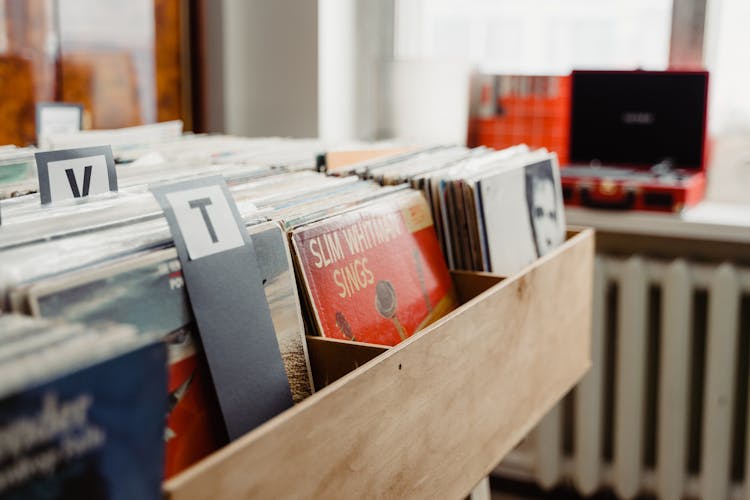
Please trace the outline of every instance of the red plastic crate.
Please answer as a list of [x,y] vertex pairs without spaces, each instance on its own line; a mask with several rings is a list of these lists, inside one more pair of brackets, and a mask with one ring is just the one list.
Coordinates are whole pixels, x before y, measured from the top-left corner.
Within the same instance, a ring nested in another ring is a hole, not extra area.
[[557,153],[561,164],[567,164],[570,111],[570,76],[496,76],[496,113],[489,117],[471,117],[469,125],[468,144],[473,147],[482,145],[500,149],[523,143],[532,148],[544,147]]

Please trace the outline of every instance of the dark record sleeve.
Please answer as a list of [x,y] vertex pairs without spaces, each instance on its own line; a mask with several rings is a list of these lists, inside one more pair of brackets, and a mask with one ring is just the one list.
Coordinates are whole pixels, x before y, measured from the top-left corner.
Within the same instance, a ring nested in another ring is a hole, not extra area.
[[166,408],[166,355],[164,344],[158,342],[4,398],[0,402],[0,499],[101,499],[120,500],[161,498],[161,487],[164,453],[163,439]]

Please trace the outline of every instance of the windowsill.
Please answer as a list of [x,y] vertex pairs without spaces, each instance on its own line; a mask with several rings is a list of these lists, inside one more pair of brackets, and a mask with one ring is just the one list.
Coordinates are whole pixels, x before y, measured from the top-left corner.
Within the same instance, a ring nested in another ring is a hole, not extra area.
[[750,243],[750,205],[746,205],[711,202],[704,202],[680,214],[667,214],[654,212],[632,211],[622,212],[570,207],[566,208],[566,218],[569,225],[593,227],[606,232],[707,240],[744,243]]

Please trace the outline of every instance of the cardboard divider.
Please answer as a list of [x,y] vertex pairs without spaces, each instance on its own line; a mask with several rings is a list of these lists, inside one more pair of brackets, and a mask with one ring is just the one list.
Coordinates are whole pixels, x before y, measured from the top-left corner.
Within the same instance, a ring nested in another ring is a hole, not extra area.
[[[388,350],[388,346],[337,339],[315,336],[307,336],[307,343],[315,389],[319,390],[335,381],[374,358]],[[464,271],[450,271],[460,304],[464,304],[502,281],[503,277],[487,273]]]
[[332,383],[388,350],[387,346],[336,339],[314,336],[307,336],[307,344],[315,389],[319,390]]

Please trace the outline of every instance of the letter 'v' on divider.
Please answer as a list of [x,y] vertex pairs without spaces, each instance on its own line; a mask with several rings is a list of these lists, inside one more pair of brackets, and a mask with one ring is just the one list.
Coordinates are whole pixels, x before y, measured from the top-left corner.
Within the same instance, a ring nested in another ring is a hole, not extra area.
[[93,195],[118,191],[117,175],[111,147],[107,146],[92,147],[40,152],[34,154],[37,165],[40,198],[43,205],[69,199],[83,198]]

